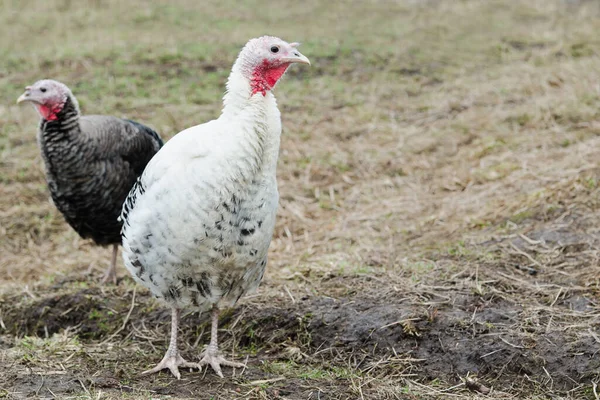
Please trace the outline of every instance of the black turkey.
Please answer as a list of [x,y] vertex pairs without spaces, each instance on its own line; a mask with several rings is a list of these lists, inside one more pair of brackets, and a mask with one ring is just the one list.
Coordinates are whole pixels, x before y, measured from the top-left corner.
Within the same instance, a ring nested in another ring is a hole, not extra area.
[[150,128],[136,122],[109,116],[81,116],[76,98],[67,86],[54,80],[41,80],[26,89],[16,102],[31,102],[42,117],[38,132],[38,141],[45,166],[47,183],[54,203],[71,227],[83,238],[90,238],[98,245],[113,245],[112,259],[103,280],[116,283],[116,257],[121,238],[120,233],[122,224],[118,219],[125,198],[147,164],[163,143],[158,134]]

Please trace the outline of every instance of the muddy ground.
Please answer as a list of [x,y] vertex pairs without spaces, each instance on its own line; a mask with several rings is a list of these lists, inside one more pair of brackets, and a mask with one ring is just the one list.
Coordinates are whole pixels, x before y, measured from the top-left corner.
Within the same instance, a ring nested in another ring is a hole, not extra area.
[[[492,295],[480,296],[467,291],[448,295],[419,292],[422,302],[415,303],[394,288],[383,286],[368,293],[352,293],[336,299],[326,296],[302,296],[294,303],[280,301],[268,306],[264,304],[247,304],[234,310],[222,323],[226,330],[234,322],[235,335],[224,336],[228,343],[235,343],[235,347],[254,349],[248,356],[248,368],[232,380],[221,380],[208,371],[205,377],[200,372],[184,373],[183,383],[166,376],[140,378],[121,367],[106,371],[101,368],[105,358],[118,365],[131,365],[131,351],[121,352],[119,342],[124,341],[138,352],[154,352],[157,359],[166,343],[160,336],[153,339],[135,333],[169,320],[169,312],[161,309],[143,312],[150,299],[139,296],[126,328],[113,337],[115,344],[108,347],[101,340],[111,333],[107,326],[119,326],[131,303],[130,295],[111,300],[97,289],[86,289],[36,300],[10,299],[5,301],[22,301],[22,307],[14,308],[18,315],[2,314],[8,331],[21,335],[44,337],[56,335],[57,341],[67,328],[93,349],[82,349],[75,356],[79,362],[74,376],[59,369],[64,352],[53,354],[49,362],[57,365],[56,375],[39,369],[39,360],[28,362],[26,344],[22,364],[28,373],[4,372],[3,387],[20,387],[22,396],[66,396],[70,393],[79,393],[84,386],[111,394],[126,393],[133,390],[164,395],[184,396],[206,391],[217,398],[228,398],[231,392],[251,391],[252,384],[244,390],[245,382],[275,380],[265,392],[270,396],[294,399],[319,398],[346,398],[351,394],[330,383],[318,388],[304,385],[303,379],[284,378],[279,385],[276,380],[283,376],[277,369],[271,372],[257,371],[254,366],[265,362],[301,365],[309,371],[314,362],[319,369],[325,362],[334,374],[344,375],[335,368],[351,368],[371,374],[385,373],[387,378],[394,376],[411,376],[427,384],[441,379],[452,384],[461,384],[461,379],[473,375],[479,378],[473,388],[486,393],[492,386],[529,385],[546,387],[558,392],[567,392],[579,386],[578,381],[596,379],[598,342],[594,336],[579,338],[546,329],[552,311],[536,313],[537,322],[516,331],[525,313],[523,307]],[[570,311],[584,311],[591,303],[584,297],[573,296],[556,303],[554,307]],[[206,321],[194,314],[183,319],[184,326],[206,332]],[[334,279],[338,285],[363,285],[365,279],[343,280]],[[188,343],[196,340],[186,328],[183,336]],[[187,349],[185,356],[192,358],[195,351]],[[168,325],[159,330],[167,337]],[[375,394],[365,388],[363,395]],[[9,341],[1,344],[7,347],[14,343]]]

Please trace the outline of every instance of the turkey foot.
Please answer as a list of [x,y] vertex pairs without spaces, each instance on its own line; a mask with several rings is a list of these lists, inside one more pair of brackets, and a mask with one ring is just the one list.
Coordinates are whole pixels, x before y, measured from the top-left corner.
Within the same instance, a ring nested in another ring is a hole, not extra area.
[[201,369],[201,364],[188,362],[182,358],[179,354],[171,355],[167,352],[161,362],[151,369],[146,371],[142,372],[142,375],[150,374],[155,373],[168,368],[177,379],[181,379],[181,375],[178,368],[180,367],[185,368],[196,368]]
[[206,365],[210,365],[217,375],[222,378],[224,377],[221,370],[221,366],[226,366],[236,368],[244,368],[246,364],[227,360],[219,354],[218,348],[214,348],[210,346],[202,353],[203,357],[199,363],[199,366]]
[[245,364],[227,360],[219,354],[218,345],[218,322],[219,310],[217,305],[213,305],[211,316],[211,339],[210,343],[202,354],[203,357],[199,363],[200,366],[205,365],[210,365],[217,375],[223,379],[223,375],[221,369],[221,365],[230,367],[239,368],[245,367]]

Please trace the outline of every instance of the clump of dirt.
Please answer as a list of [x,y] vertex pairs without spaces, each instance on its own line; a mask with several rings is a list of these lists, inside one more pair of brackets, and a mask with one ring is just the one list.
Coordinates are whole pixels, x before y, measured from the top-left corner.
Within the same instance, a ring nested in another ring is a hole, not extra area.
[[[115,313],[111,313],[112,317],[106,314],[106,299],[100,299],[96,290],[87,289],[72,293],[65,293],[53,295],[29,302],[25,300],[23,309],[6,308],[3,312],[8,331],[12,334],[19,336],[32,336],[47,337],[64,329],[77,327],[78,334],[84,339],[98,339],[105,331],[103,325],[107,319],[116,321],[118,317]],[[8,299],[3,303],[10,304],[16,299]],[[99,320],[101,316],[103,321]]]
[[595,374],[600,365],[600,361],[594,357],[598,346],[593,337],[578,339],[555,331],[546,333],[543,327],[533,327],[524,333],[514,329],[523,312],[523,307],[498,299],[484,299],[474,295],[458,296],[453,305],[437,309],[434,316],[427,318],[427,308],[406,304],[399,295],[394,298],[358,297],[337,301],[330,299],[313,299],[303,308],[309,310],[313,317],[307,327],[312,338],[312,346],[316,348],[332,347],[345,356],[357,352],[367,355],[366,361],[373,361],[385,355],[396,354],[399,359],[412,359],[416,362],[412,371],[425,381],[432,381],[441,376],[448,381],[460,382],[460,378],[474,373],[491,381],[498,380],[525,379],[529,377],[545,377],[547,371],[553,378],[554,389],[567,391],[573,389],[581,379]]

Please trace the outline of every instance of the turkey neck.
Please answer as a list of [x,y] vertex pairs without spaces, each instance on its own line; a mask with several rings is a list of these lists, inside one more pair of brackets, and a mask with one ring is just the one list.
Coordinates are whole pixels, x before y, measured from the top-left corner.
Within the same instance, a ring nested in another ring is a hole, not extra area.
[[[59,178],[55,173],[55,165],[61,164],[65,166],[78,164],[86,146],[86,142],[82,138],[79,122],[80,115],[76,104],[68,97],[62,110],[58,112],[56,120],[50,120],[42,119],[40,124],[38,138],[42,153],[48,172]],[[74,170],[71,172],[78,172]]]
[[56,120],[50,120],[42,119],[40,125],[40,133],[46,143],[55,143],[67,140],[68,141],[76,141],[80,138],[79,114],[79,110],[70,97],[68,97],[61,111],[56,114],[57,118]]
[[227,91],[223,100],[224,105],[220,119],[229,123],[234,121],[240,123],[243,131],[239,142],[242,151],[241,155],[246,168],[250,168],[254,175],[275,176],[280,142],[281,126],[280,115],[274,95],[269,91],[264,95],[260,93],[252,95],[250,83],[242,72],[243,67],[238,61],[233,67],[227,83]]

